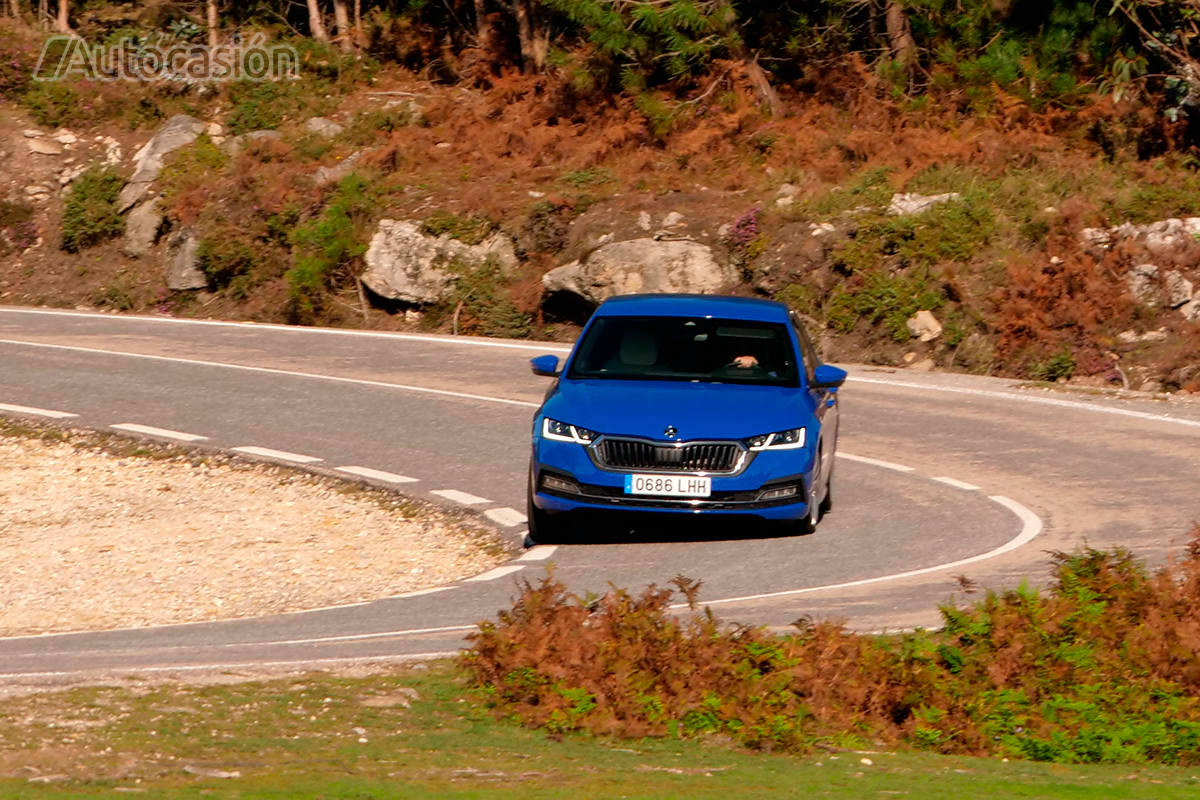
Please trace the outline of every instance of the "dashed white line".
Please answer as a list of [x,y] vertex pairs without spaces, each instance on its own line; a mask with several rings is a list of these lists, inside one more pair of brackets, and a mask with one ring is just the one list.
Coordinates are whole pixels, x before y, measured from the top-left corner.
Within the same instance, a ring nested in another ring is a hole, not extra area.
[[554,545],[540,545],[530,549],[517,559],[519,561],[530,562],[543,561],[549,559],[558,547]]
[[932,479],[953,487],[968,491],[977,491],[980,487],[966,482],[960,481],[950,477],[940,476]]
[[845,459],[905,473],[913,472],[915,468],[893,462],[866,457],[855,455],[840,451],[836,451],[836,456]]
[[[793,596],[829,590],[850,588],[902,579],[956,568],[993,558],[1016,549],[1028,543],[1043,531],[1043,523],[1040,517],[1018,502],[1003,496],[990,496],[989,499],[1003,506],[1015,514],[1022,523],[1022,528],[1016,537],[990,551],[955,561],[908,571],[835,584],[736,597],[707,601],[705,605],[718,605]],[[672,609],[688,608],[686,603],[671,605]]]
[[513,508],[507,507],[500,507],[485,511],[485,516],[500,525],[507,527],[513,527],[525,524],[527,520],[526,516]]
[[77,417],[78,415],[73,413],[9,404],[0,403],[0,411],[6,411],[14,413],[46,417],[49,418],[61,419]]
[[366,467],[356,466],[343,466],[336,469],[343,472],[378,481],[397,484],[417,482],[418,479],[385,471],[378,470]]
[[242,446],[232,448],[233,451],[251,455],[297,463],[313,463],[322,461],[323,459],[317,457],[260,447],[254,446]]
[[509,565],[495,568],[489,571],[473,577],[466,579],[467,582],[481,582],[494,580],[524,569],[522,565]]
[[120,423],[109,426],[114,429],[189,442],[207,440],[205,436],[133,423]]
[[411,591],[390,596],[382,599],[405,599],[438,593],[450,590],[454,586],[442,586],[428,589],[418,590]]
[[432,490],[431,494],[465,505],[476,505],[489,503],[493,502],[484,498],[454,489]]

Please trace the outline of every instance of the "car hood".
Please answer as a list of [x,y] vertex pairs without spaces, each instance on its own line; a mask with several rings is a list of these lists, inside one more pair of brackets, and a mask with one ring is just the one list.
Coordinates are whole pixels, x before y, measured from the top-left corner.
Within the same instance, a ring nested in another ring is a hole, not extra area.
[[630,435],[662,440],[667,426],[677,428],[677,441],[740,438],[814,424],[812,400],[805,389],[755,385],[602,379],[598,380],[562,380],[541,411],[548,417],[610,435]]

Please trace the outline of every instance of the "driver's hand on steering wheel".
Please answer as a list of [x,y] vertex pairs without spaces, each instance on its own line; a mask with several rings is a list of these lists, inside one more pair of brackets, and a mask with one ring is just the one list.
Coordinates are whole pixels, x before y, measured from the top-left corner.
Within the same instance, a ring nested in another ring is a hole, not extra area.
[[730,365],[743,369],[747,369],[759,366],[757,358],[751,355],[741,355],[734,358]]

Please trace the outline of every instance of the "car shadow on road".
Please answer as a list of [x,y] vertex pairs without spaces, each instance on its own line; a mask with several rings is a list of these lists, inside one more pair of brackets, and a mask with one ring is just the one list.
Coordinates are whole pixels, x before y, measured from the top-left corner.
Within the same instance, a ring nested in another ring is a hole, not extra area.
[[544,544],[603,545],[634,543],[704,542],[782,538],[793,536],[798,529],[794,524],[789,527],[750,516],[680,516],[621,511],[594,515],[574,512],[566,516],[561,522],[561,534]]

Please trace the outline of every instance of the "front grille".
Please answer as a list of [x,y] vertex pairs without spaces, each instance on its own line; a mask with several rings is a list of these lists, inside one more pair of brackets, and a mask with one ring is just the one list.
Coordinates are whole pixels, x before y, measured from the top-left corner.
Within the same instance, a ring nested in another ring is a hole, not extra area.
[[720,473],[733,472],[738,468],[743,449],[734,443],[702,443],[675,445],[662,445],[640,440],[622,439],[605,437],[595,447],[596,458],[601,466],[616,469]]

